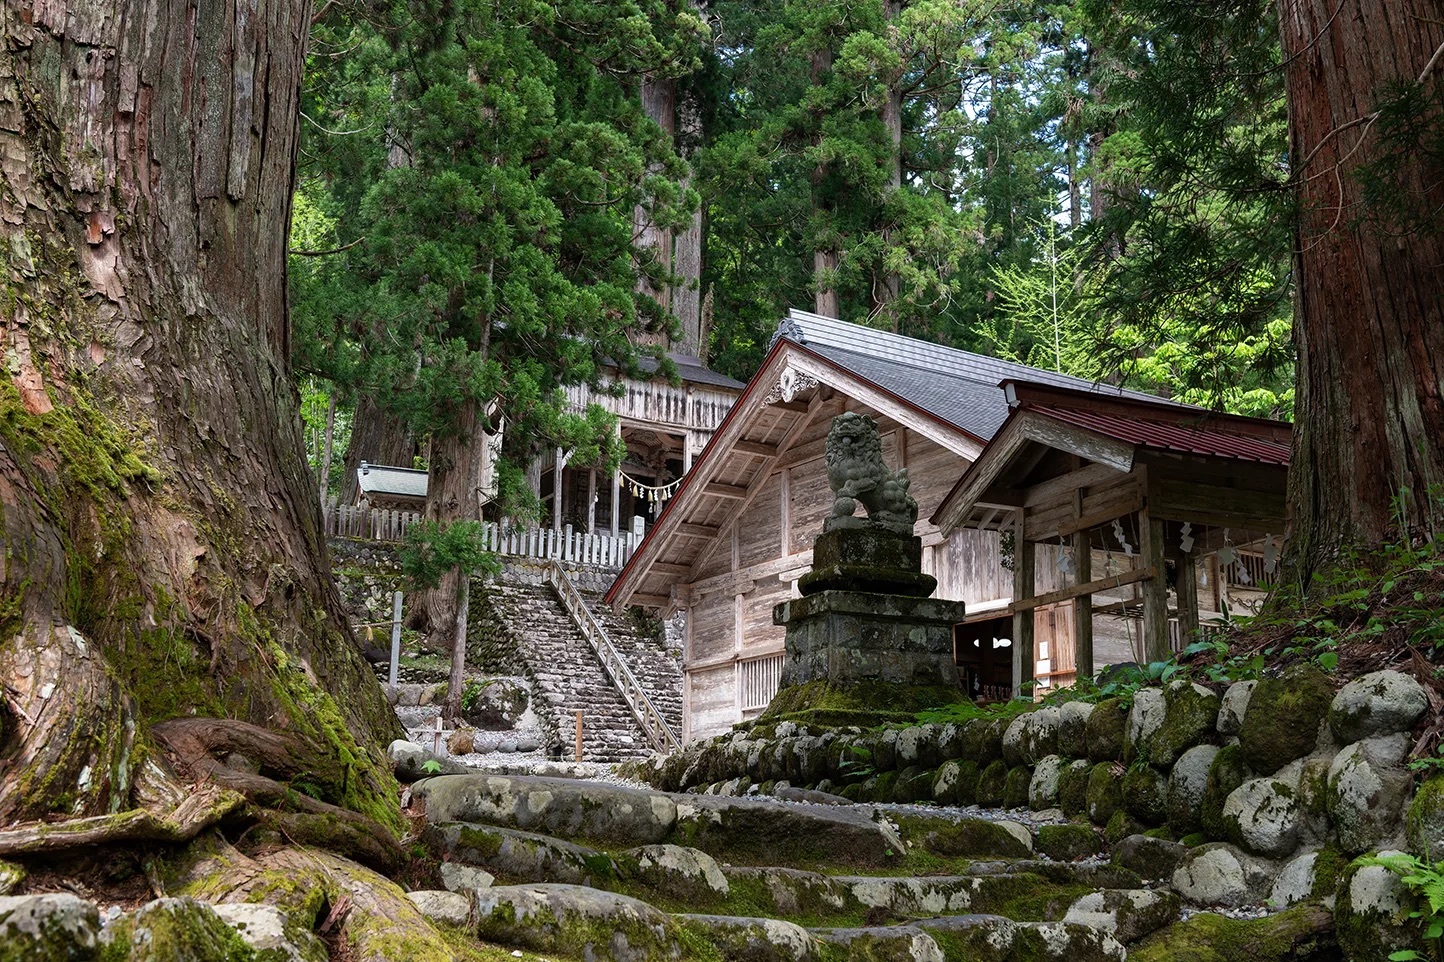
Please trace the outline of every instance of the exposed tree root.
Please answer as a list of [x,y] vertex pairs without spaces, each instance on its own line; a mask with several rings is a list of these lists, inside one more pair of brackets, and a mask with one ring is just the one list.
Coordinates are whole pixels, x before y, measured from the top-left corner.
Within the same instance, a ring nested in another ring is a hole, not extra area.
[[54,823],[37,823],[0,830],[0,856],[58,852],[85,847],[130,842],[186,843],[245,804],[245,798],[241,794],[212,785],[203,787],[185,798],[167,815],[159,816],[149,810],[139,809],[112,815],[95,816]]
[[152,727],[153,734],[174,751],[181,766],[223,788],[240,793],[257,808],[250,814],[295,842],[332,850],[384,872],[395,872],[406,860],[395,834],[371,818],[308,795],[272,777],[235,768],[222,763],[216,756],[241,754],[264,770],[289,778],[304,778],[340,793],[346,776],[339,762],[309,747],[305,741],[237,720],[192,718],[171,720]]
[[288,915],[291,923],[342,942],[355,962],[450,962],[455,954],[396,884],[353,861],[321,851],[294,845],[252,858],[222,841],[198,842],[194,860],[169,881],[170,895],[187,895],[210,903],[259,902],[275,905]]

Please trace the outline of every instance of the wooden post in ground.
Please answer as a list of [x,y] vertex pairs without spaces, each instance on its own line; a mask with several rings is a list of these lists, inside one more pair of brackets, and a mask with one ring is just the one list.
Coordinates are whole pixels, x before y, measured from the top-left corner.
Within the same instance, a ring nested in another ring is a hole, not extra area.
[[1181,556],[1178,561],[1175,588],[1178,601],[1178,613],[1182,646],[1186,647],[1197,639],[1199,623],[1196,563],[1195,554],[1189,553]]
[[1168,636],[1167,592],[1168,585],[1165,573],[1164,544],[1164,527],[1162,521],[1152,517],[1148,509],[1144,508],[1137,514],[1140,543],[1141,564],[1153,570],[1153,576],[1142,583],[1143,614],[1141,630],[1146,662],[1150,663],[1167,660],[1172,652]]
[[[1075,683],[1079,680],[1092,677],[1095,671],[1093,641],[1092,594],[1083,594],[1073,600],[1073,629],[1075,652]],[[1072,544],[1074,556],[1074,571],[1077,584],[1082,585],[1092,580],[1091,569],[1091,547],[1088,530],[1073,533]]]
[[[1015,611],[1013,618],[1012,654],[1013,697],[1031,697],[1031,690],[1025,691],[1023,686],[1035,679],[1036,663],[1034,656],[1034,612],[1032,608]],[[1013,600],[1015,604],[1032,599],[1035,594],[1034,545],[1026,540],[1023,511],[1019,509],[1015,527]]]
[[580,763],[583,759],[583,711],[577,710],[575,713],[575,761]]
[[398,684],[399,662],[401,634],[402,599],[404,594],[398,589],[393,595],[393,616],[391,638],[391,651],[388,680],[391,693],[394,694]]

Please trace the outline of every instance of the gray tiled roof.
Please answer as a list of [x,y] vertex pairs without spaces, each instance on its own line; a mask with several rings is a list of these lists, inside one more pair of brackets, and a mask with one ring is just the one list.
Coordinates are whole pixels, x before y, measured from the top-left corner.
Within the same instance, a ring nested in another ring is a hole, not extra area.
[[[740,392],[746,387],[745,383],[738,381],[718,372],[706,368],[697,357],[673,352],[669,352],[668,357],[675,364],[679,376],[684,383],[695,383],[732,389]],[[659,366],[656,360],[646,357],[639,359],[639,366],[645,372],[655,372]]]
[[363,463],[357,470],[358,485],[363,494],[396,497],[408,497],[425,498],[427,494],[429,472],[399,467]]
[[1158,397],[959,350],[794,309],[779,325],[776,337],[786,337],[927,412],[983,440],[989,440],[1007,417],[1008,407],[999,383],[1007,379],[1025,380],[1117,397],[1129,397],[1157,403],[1169,403]]

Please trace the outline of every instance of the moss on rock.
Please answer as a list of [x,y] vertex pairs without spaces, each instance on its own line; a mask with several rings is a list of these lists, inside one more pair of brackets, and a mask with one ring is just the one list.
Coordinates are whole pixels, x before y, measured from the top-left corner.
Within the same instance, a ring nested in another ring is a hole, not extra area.
[[1008,769],[1004,762],[999,758],[988,764],[982,771],[979,778],[976,797],[977,804],[984,807],[994,807],[1002,804]]
[[1444,861],[1444,774],[1437,774],[1425,780],[1419,787],[1405,815],[1405,832],[1410,849],[1419,856],[1437,864]]
[[1086,742],[1089,758],[1096,762],[1120,760],[1123,756],[1129,706],[1120,698],[1110,698],[1098,703],[1089,717],[1086,726]]
[[1102,847],[1101,839],[1095,830],[1089,826],[1077,824],[1047,825],[1038,828],[1035,846],[1040,853],[1059,861],[1072,861],[1099,853]]
[[1326,719],[1333,696],[1332,684],[1324,673],[1311,665],[1300,665],[1289,669],[1281,677],[1262,679],[1254,690],[1239,735],[1243,759],[1252,770],[1262,775],[1272,774],[1285,765],[1308,754],[1314,749],[1321,726]]
[[1307,903],[1261,919],[1240,920],[1209,912],[1198,913],[1187,920],[1161,930],[1129,949],[1129,962],[1286,962],[1290,960],[1334,958],[1335,944],[1328,909],[1316,904]]
[[1089,775],[1086,790],[1086,807],[1088,818],[1095,824],[1106,825],[1116,812],[1120,810],[1123,800],[1121,779],[1124,772],[1122,766],[1116,762],[1101,762],[1093,766]]
[[1242,750],[1239,746],[1228,746],[1219,751],[1210,766],[1201,805],[1200,820],[1205,834],[1214,839],[1225,839],[1229,837],[1229,827],[1223,816],[1224,807],[1228,796],[1248,779],[1250,774],[1244,760]]
[[1148,764],[1135,764],[1128,769],[1121,782],[1121,788],[1124,808],[1131,816],[1149,825],[1161,825],[1167,818],[1167,783],[1163,775]]
[[1065,816],[1074,817],[1087,814],[1087,788],[1092,767],[1086,760],[1077,760],[1066,766],[1060,774],[1058,786],[1059,792],[1059,806]]
[[1012,768],[1007,772],[1004,784],[1002,803],[1005,808],[1023,808],[1028,806],[1028,791],[1032,776],[1032,771],[1026,766],[1020,765]]
[[937,824],[936,820],[919,821],[905,817],[899,820],[900,827],[909,838],[920,838],[924,849],[938,857],[987,858],[1024,858],[1031,854],[1029,846],[1017,835],[1001,824],[983,819],[967,818],[948,824]]
[[970,701],[961,689],[945,686],[917,686],[869,680],[850,686],[837,685],[824,679],[779,689],[759,719],[760,724],[790,721],[836,727],[851,725],[870,727],[891,722],[904,723],[913,721],[919,712]]

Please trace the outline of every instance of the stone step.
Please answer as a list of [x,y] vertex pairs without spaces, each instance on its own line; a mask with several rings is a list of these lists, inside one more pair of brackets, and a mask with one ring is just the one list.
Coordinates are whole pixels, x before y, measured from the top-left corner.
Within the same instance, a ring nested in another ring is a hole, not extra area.
[[413,797],[424,801],[429,823],[474,822],[550,834],[567,840],[582,838],[629,846],[670,842],[701,849],[719,860],[742,864],[873,866],[897,865],[902,862],[903,842],[888,822],[875,818],[869,808],[783,803],[775,800],[679,795],[569,779],[514,777],[471,774],[440,776],[421,780],[412,787]]

